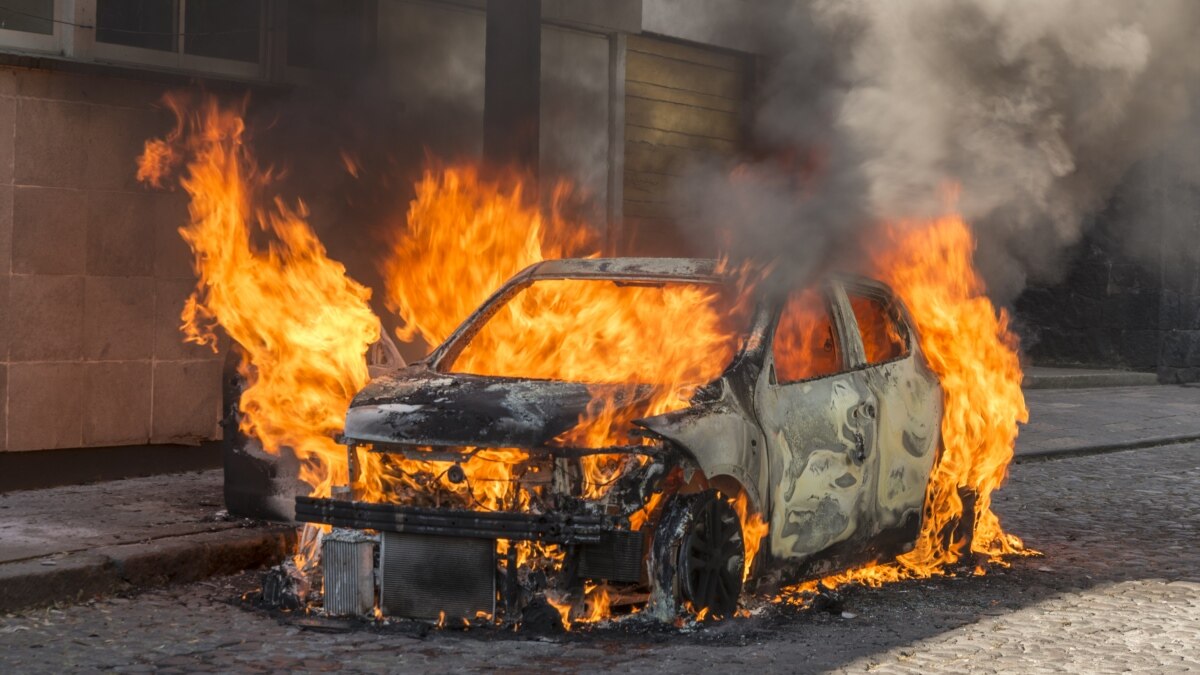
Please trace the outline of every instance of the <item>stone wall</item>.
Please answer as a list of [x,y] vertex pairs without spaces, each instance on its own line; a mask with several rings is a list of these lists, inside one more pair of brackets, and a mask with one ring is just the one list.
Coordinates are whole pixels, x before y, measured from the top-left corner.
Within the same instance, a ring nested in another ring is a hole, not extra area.
[[1162,292],[1157,270],[1123,256],[1115,250],[1112,239],[1100,230],[1090,234],[1075,250],[1066,278],[1057,285],[1029,287],[1014,304],[1018,328],[1025,354],[1037,365],[1074,365],[1153,370],[1158,362],[1158,348],[1161,337],[1159,317]]
[[1200,382],[1200,190],[1184,178],[1189,172],[1167,155],[1133,168],[1106,206],[1086,227],[1087,236],[1066,258],[1067,274],[1059,284],[1030,287],[1016,302],[1015,311],[1025,353],[1036,365],[1074,365],[1156,371],[1163,382]]
[[200,441],[218,436],[221,360],[207,349],[183,344],[178,329],[180,310],[194,282],[188,249],[175,231],[187,219],[186,200],[179,192],[148,191],[136,183],[134,162],[144,140],[170,128],[170,114],[153,106],[165,89],[160,84],[110,77],[0,66],[0,405],[0,449],[21,450]]
[[1168,224],[1164,231],[1162,252],[1163,286],[1159,318],[1162,335],[1157,366],[1160,382],[1200,382],[1200,187],[1181,180],[1182,173],[1172,172],[1172,176],[1165,180],[1159,205],[1163,222]]

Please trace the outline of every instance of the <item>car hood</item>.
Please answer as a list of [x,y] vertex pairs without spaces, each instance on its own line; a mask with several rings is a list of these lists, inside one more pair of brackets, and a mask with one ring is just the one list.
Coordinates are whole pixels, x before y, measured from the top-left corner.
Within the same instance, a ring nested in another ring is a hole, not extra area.
[[613,393],[618,409],[633,405],[649,396],[648,388],[628,387],[440,373],[418,364],[375,379],[355,396],[347,412],[344,436],[355,441],[420,445],[533,448],[543,446],[560,434],[576,425],[591,400],[608,392]]

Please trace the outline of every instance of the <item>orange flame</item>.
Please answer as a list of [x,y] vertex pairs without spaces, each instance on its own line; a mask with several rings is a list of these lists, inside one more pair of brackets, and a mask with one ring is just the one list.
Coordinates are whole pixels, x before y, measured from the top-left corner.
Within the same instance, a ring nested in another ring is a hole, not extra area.
[[[716,377],[734,353],[728,316],[720,305],[717,291],[689,283],[646,288],[576,280],[541,281],[521,291],[484,325],[452,364],[452,371],[482,375],[563,380],[588,383],[595,397],[575,428],[558,439],[561,443],[602,448],[629,441],[625,434],[633,419],[684,407],[696,387]],[[398,236],[384,265],[387,305],[398,313],[404,324],[397,334],[403,341],[419,337],[429,344],[440,343],[501,284],[526,266],[551,258],[596,255],[594,232],[584,223],[571,221],[563,214],[573,197],[565,183],[555,186],[547,216],[531,202],[524,182],[516,174],[489,181],[472,168],[445,168],[425,173],[409,209],[407,229]],[[628,465],[629,455],[602,454],[584,457],[585,497],[599,498]],[[654,387],[648,401],[633,407],[617,404],[632,397],[638,384]]]
[[[627,433],[634,419],[684,408],[697,387],[717,377],[732,357],[737,344],[718,289],[692,284],[669,284],[662,287],[620,286],[607,282],[572,280],[539,281],[519,294],[485,324],[451,366],[454,371],[490,376],[535,378],[589,383],[592,399],[576,427],[558,439],[565,444],[596,449],[630,442]],[[630,455],[600,454],[582,458],[585,498],[600,499],[628,466]],[[636,399],[638,385],[651,387],[648,400],[633,406],[618,403]]]
[[217,324],[243,348],[243,359],[238,369],[248,383],[240,398],[241,430],[258,439],[269,453],[291,448],[301,461],[301,477],[319,497],[328,495],[332,482],[345,482],[345,450],[331,438],[341,430],[348,401],[368,380],[365,351],[380,336],[380,323],[367,306],[371,291],[348,277],[342,264],[331,260],[306,222],[307,212],[302,202],[292,205],[269,195],[273,175],[259,168],[246,145],[241,107],[223,107],[211,96],[192,108],[184,98],[168,96],[164,101],[176,115],[176,126],[167,138],[148,141],[139,162],[139,179],[160,186],[171,168],[185,164],[179,183],[190,196],[190,223],[178,230],[193,251],[198,282],[182,313],[185,340],[217,348]]
[[614,598],[607,584],[588,582],[584,584],[583,596],[576,603],[567,597],[559,597],[549,593],[546,597],[548,603],[559,612],[563,627],[570,632],[574,626],[595,623],[609,619],[612,615],[612,609]]
[[769,530],[769,526],[760,514],[751,510],[748,498],[745,492],[741,492],[732,502],[734,509],[738,515],[741,523],[744,548],[744,566],[743,581],[749,580],[752,573],[754,560],[758,554],[761,542]]
[[[627,285],[581,280],[544,280],[522,289],[485,322],[449,367],[450,371],[488,376],[534,378],[587,383],[593,398],[575,427],[556,439],[556,443],[598,449],[631,442],[627,432],[635,419],[685,407],[697,387],[716,378],[735,353],[738,331],[733,327],[748,311],[749,268],[740,271],[740,283],[733,293],[700,284]],[[406,230],[398,234],[383,268],[388,306],[399,314],[403,324],[397,335],[404,341],[420,338],[430,345],[440,343],[504,282],[526,266],[554,257],[596,255],[596,237],[586,224],[569,220],[564,214],[573,197],[563,183],[554,188],[546,216],[532,203],[522,178],[509,174],[489,181],[472,168],[427,170],[410,205]],[[488,450],[506,459],[478,465],[474,459],[460,464],[468,479],[458,487],[440,486],[459,492],[484,480],[502,492],[496,499],[471,498],[486,508],[526,508],[530,497],[507,483],[528,455],[519,450]],[[601,499],[621,473],[647,460],[640,455],[600,454],[580,458],[584,498]],[[580,605],[566,598],[551,599],[567,625],[607,619],[611,605],[607,586],[588,584]],[[562,563],[562,549],[518,542],[518,563],[554,567]],[[382,482],[417,473],[440,476],[449,466],[393,459],[393,469]],[[755,550],[766,529],[759,515],[746,513],[743,520]],[[645,525],[659,499],[657,495],[629,520],[635,530]],[[366,493],[381,496],[396,493],[384,486]],[[501,541],[499,549],[503,554],[510,544]]]
[[1017,352],[1017,338],[1010,332],[1007,312],[996,310],[986,296],[984,283],[973,265],[974,238],[960,215],[947,215],[924,226],[904,222],[890,229],[894,246],[877,257],[875,264],[908,305],[921,335],[922,350],[942,384],[946,396],[942,427],[943,451],[933,475],[926,505],[928,516],[917,548],[899,561],[907,569],[928,571],[932,566],[957,562],[952,553],[937,546],[933,535],[963,516],[957,487],[970,488],[976,495],[971,551],[993,558],[1026,551],[1020,539],[1003,531],[991,505],[991,494],[1004,482],[1012,459],[1019,423],[1029,422],[1021,386],[1022,375]]
[[409,207],[406,228],[398,234],[381,266],[385,282],[384,297],[388,308],[396,312],[405,324],[396,333],[406,343],[419,336],[429,347],[439,345],[486,298],[520,270],[543,259],[595,255],[595,233],[583,223],[570,221],[564,213],[572,195],[568,184],[560,183],[554,187],[548,216],[532,203],[523,178],[513,173],[488,181],[473,167],[450,167],[427,170],[416,186],[416,195]]

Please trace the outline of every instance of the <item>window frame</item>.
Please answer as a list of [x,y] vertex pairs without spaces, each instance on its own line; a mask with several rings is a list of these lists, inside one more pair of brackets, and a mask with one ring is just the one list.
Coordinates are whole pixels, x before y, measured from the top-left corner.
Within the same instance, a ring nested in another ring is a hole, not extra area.
[[778,328],[792,293],[805,292],[808,288],[799,288],[780,293],[776,301],[772,319],[768,327],[769,343],[766,351],[768,384],[774,387],[783,387],[809,383],[846,374],[859,368],[857,364],[861,359],[859,352],[854,349],[862,350],[860,345],[848,342],[848,333],[842,305],[839,295],[840,288],[834,284],[820,284],[811,288],[819,294],[828,314],[840,352],[841,368],[835,372],[797,380],[782,380],[779,376],[776,362],[775,345]]
[[[64,41],[68,26],[63,23],[68,7],[68,0],[53,0],[52,11],[52,34],[46,34],[0,28],[0,49],[22,52],[32,52],[61,54],[65,52]],[[83,0],[90,2],[95,0]]]
[[[323,81],[327,76],[323,68],[308,68],[290,65],[287,55],[287,33],[285,21],[289,0],[263,0],[259,32],[259,57],[255,63],[186,53],[185,17],[187,0],[178,0],[174,31],[180,34],[175,50],[168,51],[96,41],[97,0],[53,0],[53,34],[46,34],[0,29],[0,53],[44,55],[114,66],[183,73],[191,75],[263,82],[284,82],[294,84],[311,84]],[[378,5],[368,1],[362,24],[362,39],[377,40],[380,27]]]
[[[853,334],[856,344],[855,358],[856,364],[853,370],[858,370],[886,365],[911,357],[914,352],[914,330],[906,314],[894,293],[884,286],[865,283],[861,281],[842,282],[837,285],[845,302],[845,319]],[[905,342],[905,349],[902,354],[886,361],[871,362],[867,360],[862,333],[852,307],[851,295],[858,296],[879,301],[902,332]]]
[[[91,56],[95,61],[126,65],[145,65],[204,74],[211,74],[251,79],[265,79],[269,72],[269,49],[272,3],[268,0],[261,0],[261,11],[259,31],[259,54],[257,62],[250,62],[195,55],[186,53],[185,17],[188,0],[175,0],[178,2],[174,28],[178,35],[174,51],[168,51],[102,42],[95,39],[95,30],[91,30]],[[90,14],[95,24],[97,0],[80,0],[91,6]]]

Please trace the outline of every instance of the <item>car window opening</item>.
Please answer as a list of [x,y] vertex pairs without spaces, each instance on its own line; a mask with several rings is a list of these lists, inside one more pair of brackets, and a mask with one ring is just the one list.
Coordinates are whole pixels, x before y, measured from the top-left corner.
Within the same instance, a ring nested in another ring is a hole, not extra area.
[[792,292],[788,298],[775,331],[774,344],[774,354],[777,383],[783,384],[821,377],[838,373],[845,369],[836,331],[823,295],[814,288]]
[[850,294],[849,299],[862,339],[867,364],[883,363],[905,356],[908,352],[908,342],[902,328],[895,318],[893,309],[881,300],[873,297]]
[[748,318],[747,303],[737,301],[732,290],[714,283],[595,279],[552,279],[535,281],[509,297],[469,337],[452,362],[441,364],[442,372],[599,384],[644,384],[697,387],[718,377],[739,350]]

